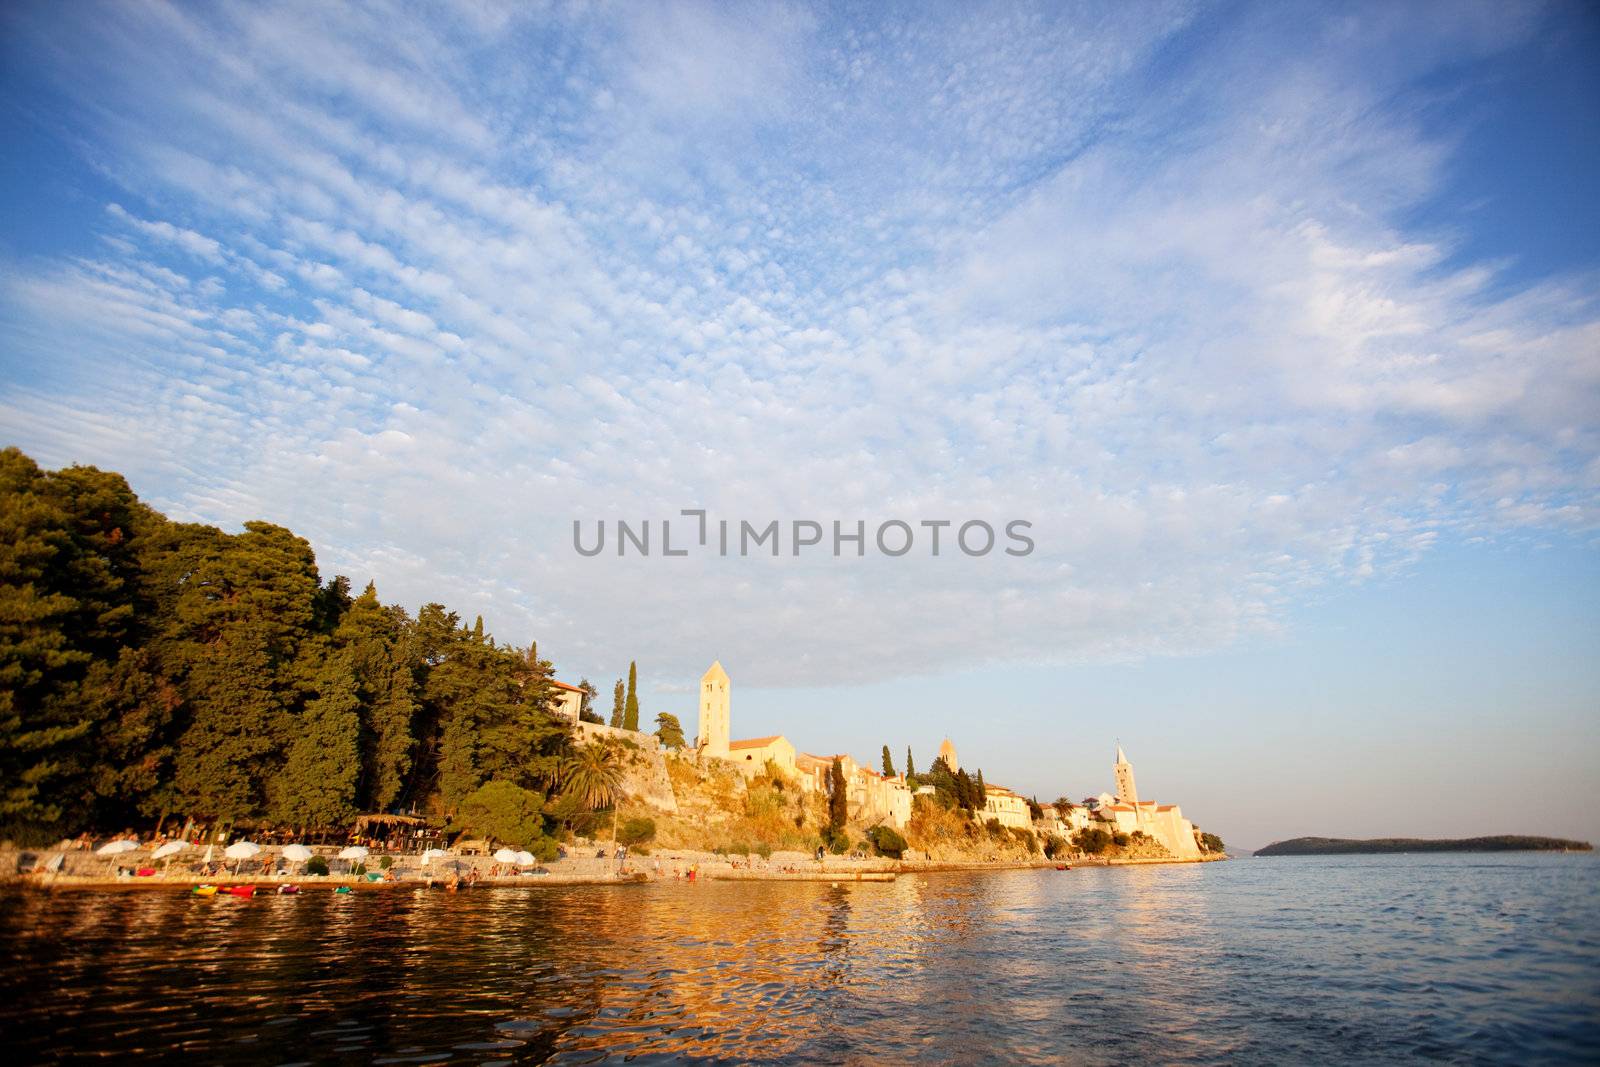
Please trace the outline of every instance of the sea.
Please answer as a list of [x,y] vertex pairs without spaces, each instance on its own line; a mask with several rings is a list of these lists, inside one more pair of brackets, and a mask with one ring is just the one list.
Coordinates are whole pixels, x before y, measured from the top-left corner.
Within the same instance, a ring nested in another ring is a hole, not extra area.
[[1097,1064],[1554,1063],[1600,1063],[1600,863],[1592,853],[1241,858],[1213,864],[911,875],[889,884],[744,882],[442,890],[381,889],[341,896],[310,886],[299,896],[205,899],[158,891],[0,891],[0,1042],[10,1063],[182,1061],[187,1064],[604,1062]]

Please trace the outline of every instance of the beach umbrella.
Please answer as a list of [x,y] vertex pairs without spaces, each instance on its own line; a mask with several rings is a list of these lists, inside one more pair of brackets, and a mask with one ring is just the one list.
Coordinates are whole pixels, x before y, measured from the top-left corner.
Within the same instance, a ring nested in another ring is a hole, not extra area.
[[533,866],[536,862],[535,858],[529,851],[521,851],[516,854],[516,862],[519,866],[524,867]]
[[519,853],[508,848],[501,848],[494,853],[492,858],[498,862],[503,863],[516,863],[519,857]]
[[138,841],[124,839],[109,842],[97,849],[96,854],[102,856],[112,856],[136,850],[140,847]]
[[283,858],[292,862],[304,862],[309,860],[313,854],[311,849],[304,844],[294,843],[284,847],[282,851]]
[[175,840],[162,845],[152,853],[152,859],[161,859],[173,856],[189,847],[187,841]]
[[251,841],[239,841],[227,847],[224,851],[225,857],[237,860],[234,874],[238,874],[239,866],[243,859],[252,858],[260,852],[260,847]]
[[365,846],[353,845],[345,848],[339,852],[337,858],[351,861],[353,866],[355,862],[363,860],[369,855],[369,851]]

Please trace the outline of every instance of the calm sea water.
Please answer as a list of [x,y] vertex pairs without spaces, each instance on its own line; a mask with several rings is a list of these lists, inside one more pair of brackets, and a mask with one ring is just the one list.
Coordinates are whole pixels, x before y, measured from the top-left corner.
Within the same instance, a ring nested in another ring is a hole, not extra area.
[[1347,1061],[1594,1062],[1600,1054],[1600,865],[1593,856],[1520,855],[1244,860],[1209,865],[905,877],[894,884],[724,883],[488,890],[457,894],[408,890],[241,900],[144,893],[5,894],[0,912],[0,1029],[10,1062],[156,1058],[208,1063],[670,1060],[1201,1063]]

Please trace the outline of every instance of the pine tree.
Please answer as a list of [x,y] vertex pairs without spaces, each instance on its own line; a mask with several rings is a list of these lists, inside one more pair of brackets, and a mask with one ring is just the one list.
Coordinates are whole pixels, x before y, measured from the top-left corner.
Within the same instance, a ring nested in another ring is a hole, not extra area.
[[630,662],[623,726],[624,729],[635,731],[639,730],[639,706],[637,694],[637,668],[635,662]]
[[680,749],[685,747],[686,739],[679,719],[671,713],[660,713],[656,719],[658,728],[656,734],[661,744],[670,749]]
[[439,761],[439,789],[440,799],[447,813],[459,810],[462,801],[483,783],[478,771],[476,748],[470,726],[459,718],[450,722],[443,731]]
[[622,728],[625,716],[625,710],[624,681],[619,678],[615,684],[614,691],[614,703],[609,725],[615,728]]
[[882,748],[882,760],[883,774],[887,777],[893,778],[896,774],[890,753],[889,747],[886,743]]
[[333,827],[345,824],[353,815],[360,756],[357,747],[359,699],[349,653],[328,656],[316,680],[316,695],[294,719],[293,735],[282,771],[273,778],[271,812],[277,820],[291,825],[309,827]]

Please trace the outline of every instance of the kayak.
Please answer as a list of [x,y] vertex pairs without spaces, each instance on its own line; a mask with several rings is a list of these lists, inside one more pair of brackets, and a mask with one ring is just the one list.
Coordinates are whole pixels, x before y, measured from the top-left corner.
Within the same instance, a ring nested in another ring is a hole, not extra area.
[[249,898],[253,897],[256,887],[253,885],[245,885],[241,886],[233,886],[225,887],[219,891],[236,897]]
[[1059,871],[1067,871],[1071,869],[1069,865],[1056,865],[1055,869]]
[[346,886],[340,886],[334,889],[334,893],[337,895],[346,895],[351,893],[350,887]]
[[277,892],[281,895],[290,895],[300,893],[300,886],[296,884],[283,884],[278,887]]
[[197,885],[192,889],[193,894],[202,897],[210,897],[215,895],[218,891],[218,887],[214,885]]

